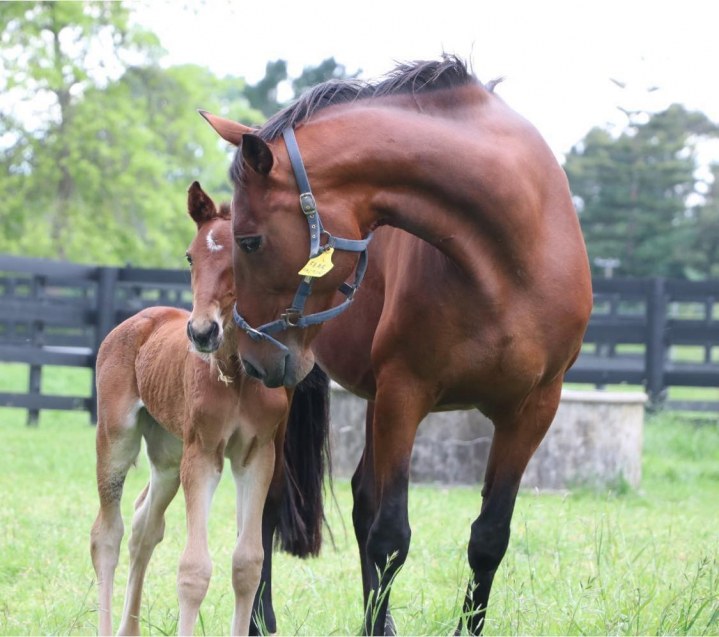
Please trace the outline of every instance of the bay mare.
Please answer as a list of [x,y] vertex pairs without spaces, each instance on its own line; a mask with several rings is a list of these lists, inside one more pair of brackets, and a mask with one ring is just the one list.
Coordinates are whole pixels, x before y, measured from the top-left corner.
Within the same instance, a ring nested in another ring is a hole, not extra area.
[[271,554],[272,532],[277,527],[280,546],[299,557],[318,553],[321,539],[323,441],[328,430],[327,377],[317,368],[296,390],[270,389],[244,374],[238,357],[236,331],[230,315],[234,301],[231,253],[232,242],[228,207],[218,208],[195,181],[188,191],[188,210],[198,230],[186,254],[192,269],[193,313],[170,307],[149,307],[122,323],[107,336],[99,351],[97,365],[98,412],[97,441],[97,475],[100,509],[91,534],[91,553],[99,589],[99,634],[111,635],[113,582],[123,531],[120,504],[126,474],[135,461],[144,437],[151,471],[150,481],[136,501],[130,541],[130,569],[119,634],[140,634],[140,611],[143,582],[152,551],[164,536],[164,512],[182,483],[186,503],[187,541],[178,567],[179,634],[192,634],[201,604],[208,589],[212,568],[207,541],[207,523],[212,496],[220,480],[225,458],[229,459],[237,490],[237,536],[232,558],[232,582],[235,598],[232,634],[248,634],[252,602],[257,590],[263,561],[262,515],[271,482],[273,495],[264,514],[270,534],[265,537]]
[[[388,614],[390,584],[407,557],[411,536],[407,507],[410,456],[418,424],[429,411],[477,407],[493,421],[495,430],[485,477],[481,510],[472,526],[467,547],[470,577],[459,627],[478,634],[483,628],[492,581],[507,548],[516,495],[524,469],[554,418],[565,373],[577,357],[593,303],[586,250],[564,172],[537,130],[471,74],[461,60],[447,55],[440,60],[402,65],[380,82],[333,81],[317,86],[257,129],[203,112],[220,136],[238,147],[230,172],[235,188],[233,199],[234,269],[239,324],[243,330],[238,342],[246,370],[269,386],[294,386],[317,362],[340,384],[368,401],[365,449],[352,480],[354,529],[358,543],[366,611],[364,631],[374,634],[393,629]],[[302,320],[339,305],[357,276],[363,260],[354,249],[373,232],[367,273],[349,310],[321,325]],[[306,301],[296,302],[303,279],[298,272],[308,260],[319,216],[323,258],[332,260],[332,269],[316,269]],[[293,167],[288,155],[293,131],[304,168]],[[315,199],[298,196],[310,187]]]

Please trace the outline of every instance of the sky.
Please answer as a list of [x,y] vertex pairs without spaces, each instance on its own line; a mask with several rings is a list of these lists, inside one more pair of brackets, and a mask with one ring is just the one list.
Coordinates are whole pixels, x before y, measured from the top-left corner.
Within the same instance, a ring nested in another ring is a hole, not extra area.
[[675,101],[702,112],[719,123],[719,46],[716,33],[719,22],[719,3],[714,0],[499,0],[366,0],[354,3],[340,0],[244,1],[215,0],[175,2],[156,0],[142,4],[137,0],[135,19],[158,35],[167,52],[163,64],[197,63],[218,73],[244,76],[251,84],[262,78],[268,60],[285,59],[291,76],[298,76],[304,67],[313,66],[332,56],[350,72],[361,70],[363,78],[381,77],[399,62],[440,57],[443,52],[455,54],[469,62],[478,78],[485,82],[498,77],[505,78],[495,92],[538,128],[560,158],[594,126],[621,128],[628,121],[620,109],[659,111]]

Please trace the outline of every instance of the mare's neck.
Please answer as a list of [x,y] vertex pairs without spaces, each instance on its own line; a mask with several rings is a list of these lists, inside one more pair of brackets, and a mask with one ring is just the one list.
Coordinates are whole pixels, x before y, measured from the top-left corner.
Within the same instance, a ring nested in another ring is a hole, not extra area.
[[448,112],[429,112],[428,107],[417,110],[358,106],[340,110],[323,118],[322,143],[314,146],[323,150],[316,160],[318,167],[331,160],[326,171],[318,170],[317,192],[335,192],[339,198],[352,205],[358,233],[363,235],[378,225],[391,225],[409,232],[432,244],[469,273],[481,268],[482,254],[492,254],[492,262],[504,261],[509,268],[515,268],[538,230],[538,200],[544,195],[536,187],[537,175],[532,161],[554,161],[534,130],[499,101],[490,103],[485,98],[473,107],[465,94],[466,103],[452,118]]

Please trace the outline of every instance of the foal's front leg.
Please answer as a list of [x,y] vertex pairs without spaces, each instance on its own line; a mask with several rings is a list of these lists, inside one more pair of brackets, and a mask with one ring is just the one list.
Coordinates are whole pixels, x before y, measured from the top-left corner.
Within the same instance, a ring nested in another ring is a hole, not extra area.
[[235,609],[232,625],[232,635],[246,635],[249,631],[253,600],[260,582],[264,553],[262,541],[262,515],[274,469],[275,457],[274,443],[270,440],[265,442],[254,441],[255,447],[250,452],[250,457],[244,457],[246,452],[241,453],[243,457],[232,456],[232,469],[237,491],[237,513],[238,535],[232,558],[232,579],[235,596]]
[[209,450],[202,447],[201,443],[190,444],[186,447],[181,464],[181,478],[186,504],[187,542],[179,563],[177,585],[180,611],[178,631],[180,635],[192,635],[201,604],[207,593],[212,571],[212,564],[208,548],[207,525],[211,501],[220,479],[224,457],[216,450]]

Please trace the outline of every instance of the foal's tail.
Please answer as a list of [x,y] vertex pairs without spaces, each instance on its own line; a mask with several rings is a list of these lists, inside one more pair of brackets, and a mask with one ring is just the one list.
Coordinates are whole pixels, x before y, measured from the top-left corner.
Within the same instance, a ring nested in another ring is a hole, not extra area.
[[316,364],[309,375],[296,387],[289,414],[284,445],[284,487],[277,528],[276,543],[281,550],[302,558],[318,555],[322,542],[322,527],[325,520],[323,502],[325,473],[331,473],[331,463],[329,439],[329,378]]

